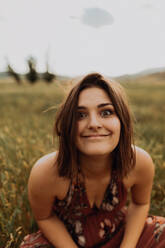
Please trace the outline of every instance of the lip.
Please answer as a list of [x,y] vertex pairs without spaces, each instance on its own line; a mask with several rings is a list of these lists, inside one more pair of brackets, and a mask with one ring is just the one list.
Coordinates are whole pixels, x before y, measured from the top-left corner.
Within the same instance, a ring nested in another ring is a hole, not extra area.
[[100,138],[109,136],[111,134],[99,134],[101,135],[97,134],[95,135],[85,135],[81,137],[86,138],[92,138],[90,139],[95,138]]

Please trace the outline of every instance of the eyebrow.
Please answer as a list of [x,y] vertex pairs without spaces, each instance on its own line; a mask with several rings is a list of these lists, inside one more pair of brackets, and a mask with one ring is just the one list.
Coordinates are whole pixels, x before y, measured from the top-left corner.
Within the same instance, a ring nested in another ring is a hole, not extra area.
[[[113,106],[113,104],[111,103],[104,103],[100,104],[96,107],[101,108],[109,105]],[[88,109],[84,106],[78,106],[78,109]]]

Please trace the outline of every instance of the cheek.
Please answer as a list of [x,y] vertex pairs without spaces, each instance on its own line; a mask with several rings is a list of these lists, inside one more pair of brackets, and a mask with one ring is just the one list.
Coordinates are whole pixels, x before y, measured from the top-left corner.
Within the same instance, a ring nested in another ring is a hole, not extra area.
[[77,135],[80,135],[81,133],[84,129],[85,125],[83,121],[79,121],[77,124]]
[[83,126],[82,122],[78,122],[77,125],[76,138],[76,145],[79,146],[80,142],[80,137],[84,129],[84,124]]
[[121,127],[120,120],[117,118],[112,119],[109,123],[107,121],[107,127],[108,125],[110,130],[111,129],[113,130],[111,131],[118,132],[120,133]]
[[116,122],[116,128],[118,131],[119,133],[121,129],[121,124],[119,119],[117,119]]

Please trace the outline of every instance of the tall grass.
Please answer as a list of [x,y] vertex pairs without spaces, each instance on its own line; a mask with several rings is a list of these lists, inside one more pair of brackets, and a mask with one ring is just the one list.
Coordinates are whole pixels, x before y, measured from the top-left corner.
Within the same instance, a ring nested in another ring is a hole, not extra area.
[[[0,247],[10,248],[14,248],[18,247],[21,240],[25,234],[36,230],[36,225],[31,213],[27,197],[27,182],[31,168],[37,159],[43,155],[56,149],[56,145],[52,141],[52,131],[56,109],[64,97],[64,93],[62,89],[67,85],[63,83],[47,85],[40,83],[33,85],[26,85],[20,86],[13,84],[0,84]],[[146,83],[142,84],[136,83],[123,83],[124,86],[129,96],[132,109],[135,116],[135,143],[149,152],[154,160],[156,167],[156,174],[152,194],[151,213],[158,215],[165,215],[165,157],[165,98],[164,100],[165,85],[159,85],[155,83],[150,84]],[[56,108],[49,111],[44,111],[55,105]]]

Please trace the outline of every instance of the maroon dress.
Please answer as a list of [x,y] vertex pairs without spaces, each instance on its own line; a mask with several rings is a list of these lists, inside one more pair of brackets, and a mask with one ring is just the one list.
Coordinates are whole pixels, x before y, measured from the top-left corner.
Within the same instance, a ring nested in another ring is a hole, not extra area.
[[[111,181],[107,188],[102,202],[99,208],[94,205],[91,209],[87,196],[84,183],[80,174],[75,182],[71,181],[67,195],[63,200],[55,199],[53,211],[62,220],[77,246],[81,248],[100,248],[98,247],[107,248],[119,248],[124,234],[126,213],[127,213],[126,206],[127,196],[127,192],[122,182],[118,178],[115,172],[113,172]],[[137,244],[136,248],[165,248],[165,218],[153,216],[149,216],[146,220],[145,226]],[[44,236],[40,230],[39,232],[27,235],[19,248],[49,248],[53,247]]]

